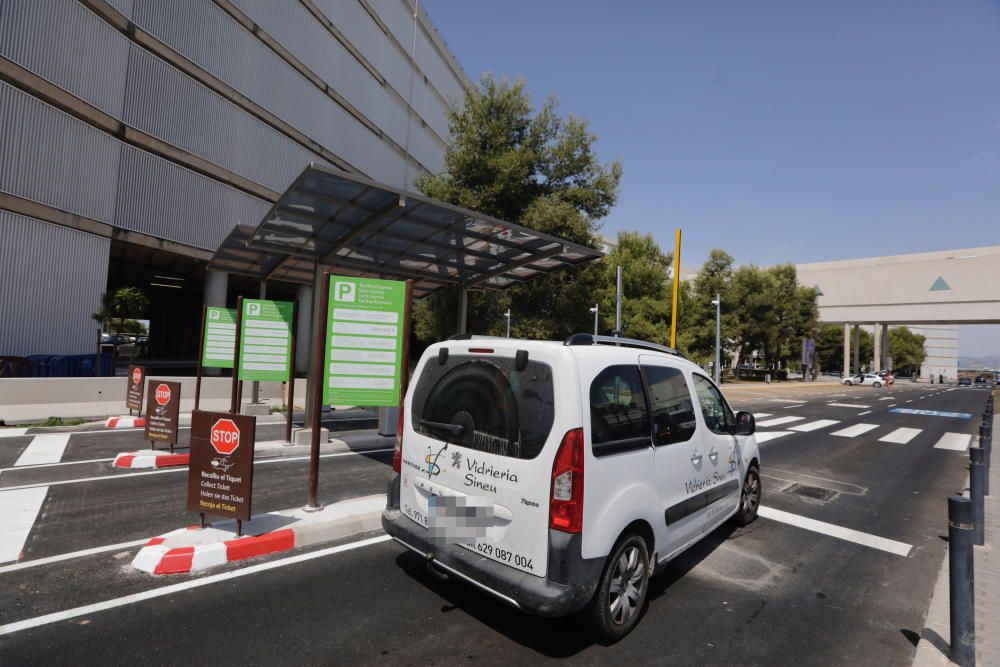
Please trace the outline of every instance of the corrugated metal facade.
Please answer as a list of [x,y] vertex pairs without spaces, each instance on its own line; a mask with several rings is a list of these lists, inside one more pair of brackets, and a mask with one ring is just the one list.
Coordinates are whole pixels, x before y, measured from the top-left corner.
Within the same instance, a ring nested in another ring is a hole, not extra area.
[[[270,205],[247,180],[273,191],[283,191],[309,160],[323,161],[315,144],[373,179],[407,188],[422,169],[438,170],[443,161],[449,99],[461,95],[464,77],[431,43],[437,34],[420,24],[413,67],[409,58],[413,33],[413,6],[406,0],[312,0],[335,27],[331,31],[299,1],[230,0],[322,81],[317,84],[211,0],[109,0],[109,5],[182,57],[174,65],[146,49],[78,0],[0,0],[0,55],[75,97],[55,101],[67,111],[45,103],[16,78],[0,86],[0,191],[122,229],[211,251],[234,224],[256,224]],[[10,254],[12,233],[30,251],[43,245],[91,277],[38,273],[31,288],[40,299],[66,288],[63,280],[73,281],[73,303],[89,305],[67,318],[20,324],[35,342],[32,352],[57,353],[91,327],[89,316],[107,285],[108,241],[59,227],[4,213],[0,219],[1,254]],[[93,120],[95,110],[190,155],[177,154]],[[12,313],[14,293],[24,282],[23,273],[6,274],[0,266],[0,312]],[[0,327],[0,354],[14,353],[11,332]],[[212,90],[218,83],[202,82],[202,68],[231,90]],[[236,92],[260,107],[225,98]],[[203,168],[191,155],[216,166]]]
[[36,220],[0,210],[0,302],[4,311],[0,321],[0,350],[9,355],[48,354],[81,354],[95,351],[97,326],[90,316],[99,308],[101,294],[105,288],[110,243],[108,239]]

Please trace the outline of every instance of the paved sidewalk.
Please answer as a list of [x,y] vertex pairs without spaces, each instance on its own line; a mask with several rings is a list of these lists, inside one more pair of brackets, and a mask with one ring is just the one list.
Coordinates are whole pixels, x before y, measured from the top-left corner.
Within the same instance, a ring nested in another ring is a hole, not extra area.
[[[992,495],[985,497],[984,545],[974,547],[974,571],[975,583],[974,598],[976,630],[976,666],[1000,667],[1000,460],[995,468],[991,464],[989,488]],[[956,664],[948,660],[950,630],[949,615],[948,556],[946,551],[925,624],[913,663],[914,667],[930,667]],[[993,443],[1000,441],[1000,420],[994,415]],[[994,393],[995,409],[1000,401],[1000,397]]]

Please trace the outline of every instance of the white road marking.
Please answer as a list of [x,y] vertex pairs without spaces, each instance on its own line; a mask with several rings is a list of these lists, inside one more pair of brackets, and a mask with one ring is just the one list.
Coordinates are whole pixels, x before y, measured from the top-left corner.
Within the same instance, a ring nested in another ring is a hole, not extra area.
[[880,401],[893,400],[893,398],[891,397],[883,397],[878,399]]
[[897,404],[895,403],[888,405],[888,408],[896,407]]
[[839,420],[822,419],[815,421],[809,422],[790,427],[792,431],[809,432],[830,426],[839,423]]
[[833,433],[831,435],[842,437],[855,437],[879,427],[875,424],[860,423],[840,430]]
[[773,402],[796,403],[802,404],[807,402],[806,400],[794,399],[770,398],[772,399],[768,399]]
[[762,418],[768,417],[772,415],[772,413],[753,413],[755,418],[755,420],[764,419]]
[[966,433],[960,433],[948,432],[943,434],[934,446],[936,448],[963,452],[968,449],[971,439],[971,435]]
[[771,419],[757,423],[756,426],[761,427],[766,427],[775,426],[796,421],[800,421],[804,419],[803,417],[789,416],[782,417]]
[[35,488],[0,491],[0,505],[3,509],[0,519],[0,563],[19,560],[22,550],[45,499],[48,489],[47,485]]
[[0,468],[0,474],[10,471],[43,468],[54,467],[92,463],[106,462],[115,460],[113,456],[112,458],[90,459],[52,463],[36,464],[25,466],[6,468]]
[[904,557],[908,556],[912,549],[911,545],[840,526],[812,519],[769,507],[761,506],[758,511],[759,515],[763,517],[814,532],[844,540]]
[[881,442],[885,442],[902,444],[906,444],[922,431],[922,429],[912,428],[899,428],[888,434],[878,439]]
[[[126,479],[137,476],[177,473],[181,472],[187,473],[189,468],[183,467],[172,468],[140,472],[128,473],[122,472],[101,476],[75,479],[71,480],[50,481],[40,483],[6,487],[0,487],[0,492],[11,490],[29,489],[49,486],[118,479]],[[394,448],[380,448],[376,449],[320,454],[319,458],[324,458],[387,452]],[[307,455],[292,457],[274,457],[254,460],[254,466],[271,463],[301,461],[311,458]]]
[[760,432],[755,434],[756,443],[761,444],[774,439],[790,434],[792,431],[771,431],[769,432]]
[[873,411],[869,410],[868,410],[858,413],[858,416],[862,416],[864,415],[869,414]]
[[71,435],[67,434],[52,434],[35,436],[14,464],[15,467],[30,465],[58,463],[62,457]]
[[904,402],[909,403],[913,402],[911,401],[913,400],[907,400]]
[[23,436],[27,434],[27,428],[4,428],[0,430],[0,438],[9,437],[18,437]]
[[828,406],[833,407],[840,407],[858,409],[864,409],[870,406],[863,404],[853,404],[839,403],[833,402],[835,403],[827,403]]
[[58,562],[110,551],[130,548],[136,546],[142,545],[148,542],[148,538],[144,539],[92,548],[39,559],[30,560],[0,567],[0,574]]
[[11,623],[0,626],[0,636],[5,635],[70,619],[169,595],[183,591],[311,560],[383,542],[392,539],[387,534],[366,539],[238,569],[157,588],[126,596]]

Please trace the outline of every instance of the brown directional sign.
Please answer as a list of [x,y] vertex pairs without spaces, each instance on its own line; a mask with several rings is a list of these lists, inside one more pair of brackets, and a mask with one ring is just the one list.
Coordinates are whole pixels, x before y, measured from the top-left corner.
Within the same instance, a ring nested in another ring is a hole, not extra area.
[[126,400],[126,407],[130,410],[136,410],[141,412],[143,399],[144,382],[146,374],[146,370],[143,366],[131,365],[129,367]]
[[187,507],[190,511],[245,520],[250,520],[255,432],[255,417],[221,412],[193,411],[187,497]]
[[147,393],[149,397],[145,427],[145,438],[152,442],[161,442],[168,443],[172,446],[177,443],[180,399],[181,395],[181,384],[176,382],[168,382],[156,380],[149,380]]

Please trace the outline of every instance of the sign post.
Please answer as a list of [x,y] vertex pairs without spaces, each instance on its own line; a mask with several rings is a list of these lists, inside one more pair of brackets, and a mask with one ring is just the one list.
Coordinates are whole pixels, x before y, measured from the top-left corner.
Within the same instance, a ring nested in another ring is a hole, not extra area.
[[191,448],[187,494],[187,510],[200,513],[204,524],[204,514],[211,514],[237,519],[237,535],[242,533],[242,521],[250,519],[255,431],[255,417],[229,414],[222,412],[194,411],[192,415]]
[[292,433],[292,422],[294,407],[295,367],[297,340],[298,316],[297,318],[298,302],[297,300],[292,303],[292,320],[293,326],[291,330],[290,351],[290,359],[288,379],[287,406],[286,404],[286,443],[291,443]]
[[143,402],[144,382],[146,371],[145,366],[129,365],[129,371],[126,398],[126,406],[129,410],[131,415],[132,410],[137,410],[140,417]]
[[308,508],[317,508],[319,443],[322,405],[346,404],[372,406],[399,406],[407,384],[411,289],[411,282],[336,276],[325,273],[321,293],[320,320],[314,364],[314,378],[322,380],[322,386],[314,382],[311,411],[312,422]]
[[200,394],[203,368],[233,368],[236,331],[236,310],[227,308],[203,306],[202,324],[197,371],[195,401],[195,409],[200,409]]
[[145,438],[150,441],[151,448],[155,449],[155,442],[167,442],[172,453],[178,440],[178,433],[179,411],[181,395],[181,384],[176,382],[168,382],[149,380],[148,385],[149,400],[145,428]]

